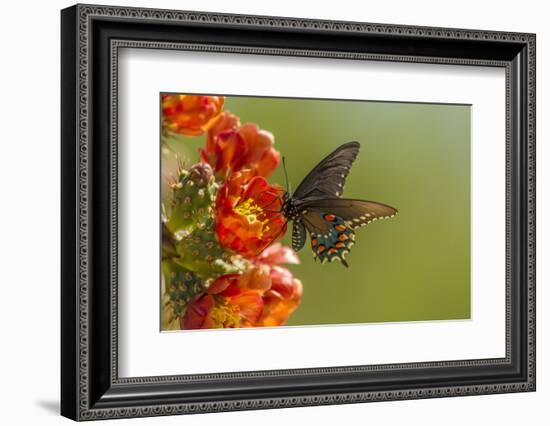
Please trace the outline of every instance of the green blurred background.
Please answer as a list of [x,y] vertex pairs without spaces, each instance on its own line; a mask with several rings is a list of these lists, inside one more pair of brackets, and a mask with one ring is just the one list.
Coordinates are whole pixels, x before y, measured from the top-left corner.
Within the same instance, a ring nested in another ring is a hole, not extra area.
[[[301,264],[289,267],[305,286],[301,306],[291,315],[288,325],[298,325],[461,319],[470,318],[470,106],[458,105],[247,97],[227,96],[224,110],[238,114],[242,123],[253,122],[274,134],[276,148],[284,155],[292,187],[296,188],[304,176],[325,156],[342,143],[353,140],[361,142],[361,150],[347,180],[344,197],[365,199],[389,204],[400,211],[393,219],[379,221],[357,230],[356,244],[347,258],[350,267],[346,268],[338,262],[323,265],[313,260],[309,240],[300,253]],[[198,159],[197,149],[204,144],[204,136],[171,145],[192,162]],[[283,170],[280,166],[269,181],[285,185]],[[287,232],[283,242],[290,245],[291,232]],[[171,166],[163,163],[163,170]]]

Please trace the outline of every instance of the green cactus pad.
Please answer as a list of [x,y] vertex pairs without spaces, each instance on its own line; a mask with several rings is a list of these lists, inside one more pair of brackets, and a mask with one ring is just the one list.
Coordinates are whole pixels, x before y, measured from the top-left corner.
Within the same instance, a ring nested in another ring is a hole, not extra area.
[[198,227],[194,232],[180,239],[176,245],[176,250],[179,256],[172,258],[174,262],[183,267],[192,271],[202,278],[216,278],[225,274],[242,272],[244,266],[234,261],[233,256],[222,248],[217,240],[214,229],[214,223],[213,219],[208,219],[203,226]]
[[178,329],[180,319],[192,298],[205,292],[212,281],[222,275],[242,272],[247,268],[248,262],[221,247],[216,237],[214,215],[215,200],[218,187],[214,180],[212,169],[209,164],[195,164],[187,170],[179,170],[177,178],[173,184],[170,203],[163,212],[162,239],[162,265],[164,281],[164,290],[163,329]]
[[163,261],[163,268],[164,282],[165,288],[166,302],[171,308],[174,318],[170,318],[170,322],[179,317],[184,313],[188,303],[195,296],[205,292],[208,286],[206,281],[200,278],[192,272],[171,261]]
[[213,213],[212,209],[214,204],[218,186],[215,182],[211,167],[207,164],[199,163],[194,165],[188,170],[180,169],[175,182],[171,184],[172,195],[169,207],[169,217],[165,224],[168,230],[173,234],[181,233],[185,234],[193,232],[198,226],[203,226]]

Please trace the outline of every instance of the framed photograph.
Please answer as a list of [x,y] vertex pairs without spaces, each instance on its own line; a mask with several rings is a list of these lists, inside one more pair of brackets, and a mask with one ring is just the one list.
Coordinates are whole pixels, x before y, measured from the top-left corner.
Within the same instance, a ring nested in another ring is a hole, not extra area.
[[87,5],[76,5],[61,11],[62,85],[62,305],[61,414],[72,419],[84,420],[486,394],[535,390],[535,34],[531,34]]

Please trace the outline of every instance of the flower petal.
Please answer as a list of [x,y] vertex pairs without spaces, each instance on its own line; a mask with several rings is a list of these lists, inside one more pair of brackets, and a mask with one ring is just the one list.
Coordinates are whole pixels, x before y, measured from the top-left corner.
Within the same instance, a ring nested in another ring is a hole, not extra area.
[[291,248],[287,246],[283,246],[281,243],[276,243],[267,248],[258,256],[257,261],[263,263],[271,265],[288,264],[299,264],[300,262],[299,258],[296,252]]
[[261,130],[255,123],[240,124],[238,117],[225,111],[217,117],[210,126],[206,143],[206,148],[200,150],[202,160],[209,163],[214,169],[218,178],[224,180],[232,173],[245,169],[252,170],[254,174],[269,177],[278,166],[280,162],[280,154],[273,148],[274,140],[273,134],[265,130]]
[[222,186],[218,192],[215,213],[215,229],[220,244],[224,247],[248,258],[253,258],[270,244],[283,237],[286,230],[286,220],[280,212],[280,208],[282,201],[282,190],[277,186],[271,185],[261,176],[256,176],[250,169],[232,174]]
[[265,265],[258,265],[250,268],[241,275],[239,281],[239,286],[243,288],[258,290],[262,292],[268,290],[271,286],[272,282],[270,274],[270,268]]
[[240,275],[238,274],[227,274],[218,278],[209,286],[207,290],[208,294],[217,294],[222,292],[227,289],[230,285],[234,283],[239,279]]
[[264,305],[263,300],[261,296],[258,292],[250,290],[243,292],[236,296],[231,299],[231,303],[239,307],[239,313],[245,320],[250,323],[247,325],[253,326],[257,321],[262,314]]
[[202,134],[212,125],[213,125],[223,109],[225,98],[218,96],[182,95],[164,94],[161,99],[162,106],[163,130],[185,135],[194,136]]
[[214,299],[211,295],[206,294],[194,298],[188,305],[184,315],[181,317],[180,322],[181,329],[197,329],[204,328],[204,323],[215,304]]

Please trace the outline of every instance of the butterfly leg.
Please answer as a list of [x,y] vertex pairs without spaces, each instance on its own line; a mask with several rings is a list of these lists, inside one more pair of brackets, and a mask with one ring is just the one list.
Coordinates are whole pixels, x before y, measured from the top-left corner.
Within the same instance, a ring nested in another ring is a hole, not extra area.
[[277,241],[278,237],[286,231],[287,223],[288,225],[288,219],[284,224],[280,231],[279,231],[275,237],[271,240],[262,248],[255,254],[255,257],[259,256],[261,253],[276,241]]

